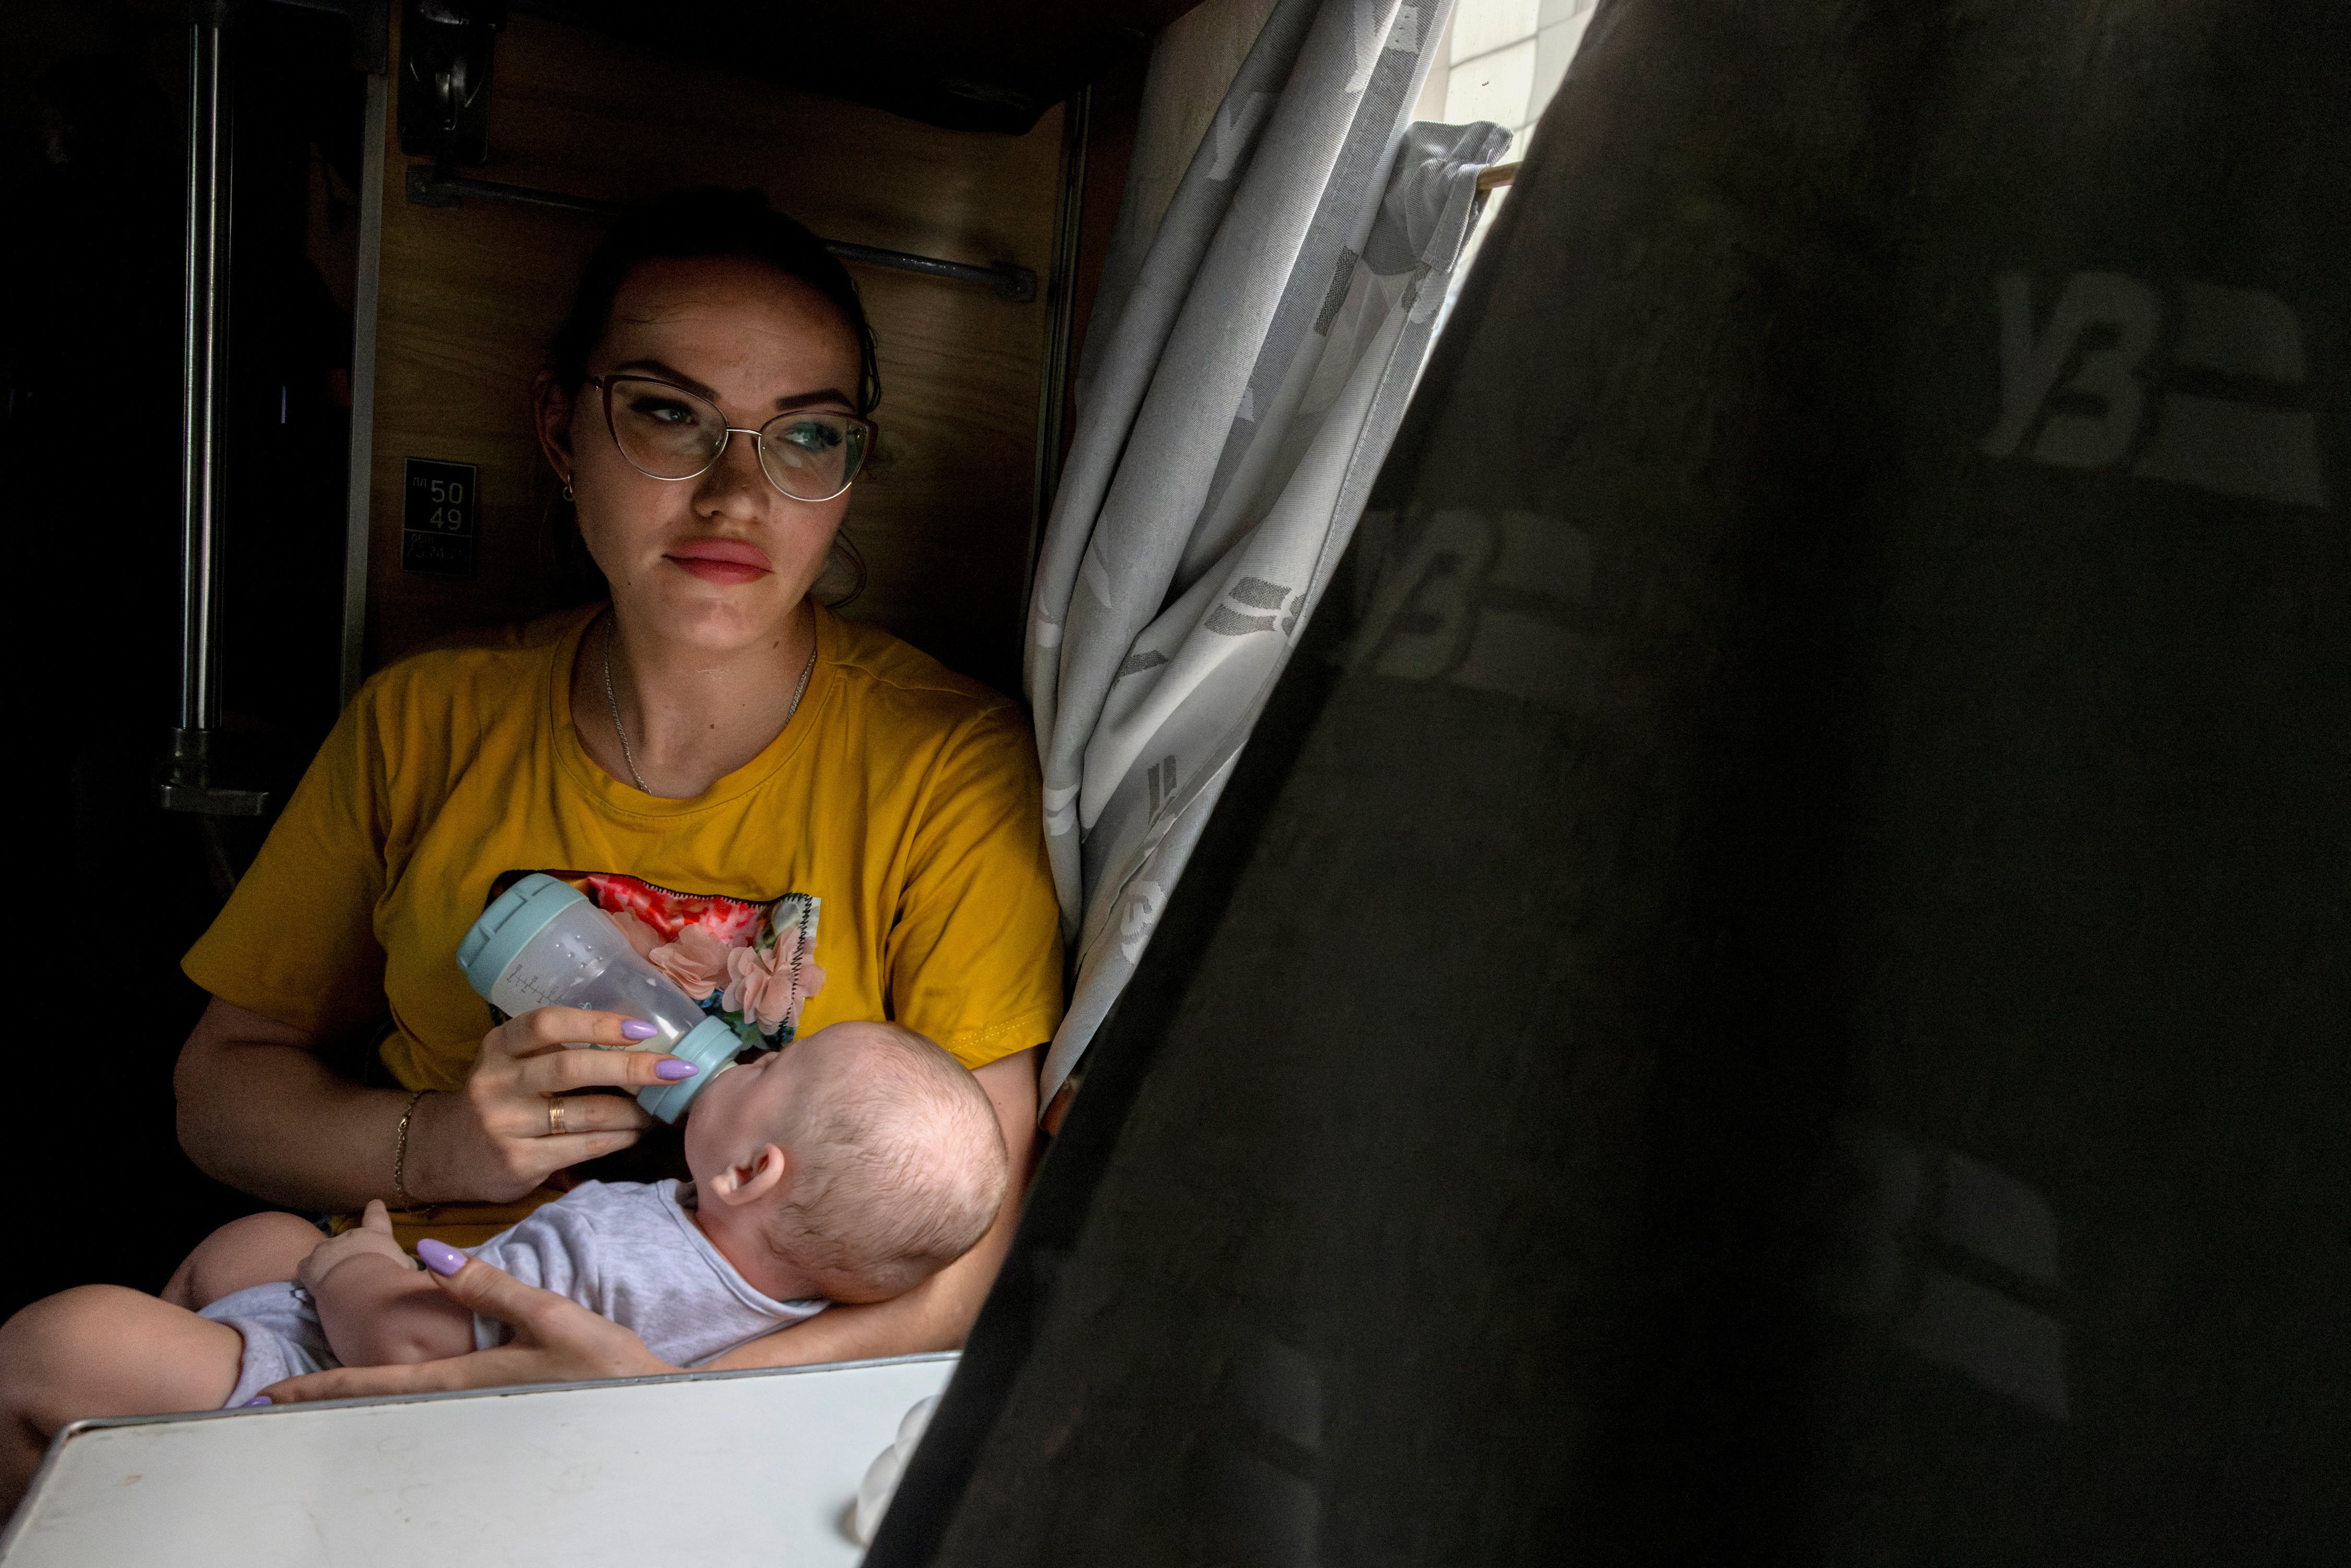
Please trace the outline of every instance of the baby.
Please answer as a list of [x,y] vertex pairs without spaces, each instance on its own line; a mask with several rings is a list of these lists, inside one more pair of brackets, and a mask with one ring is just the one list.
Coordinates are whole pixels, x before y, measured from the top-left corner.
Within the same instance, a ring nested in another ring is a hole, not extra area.
[[[585,1183],[471,1252],[528,1283],[556,1291],[632,1330],[664,1361],[689,1368],[837,1303],[891,1299],[960,1257],[983,1237],[999,1210],[1009,1174],[994,1108],[976,1079],[934,1043],[893,1024],[842,1023],[722,1073],[695,1099],[683,1139],[693,1184]],[[276,1381],[324,1368],[437,1360],[504,1342],[511,1330],[470,1312],[422,1273],[393,1239],[380,1204],[371,1204],[366,1223],[316,1246],[293,1281],[239,1289],[194,1312],[116,1287],[86,1287],[34,1305],[7,1326],[5,1363],[44,1367],[47,1401],[71,1409],[78,1377],[109,1392],[91,1406],[120,1407],[126,1377],[151,1376],[162,1409],[246,1405]],[[455,1252],[426,1240],[418,1251],[453,1267]]]

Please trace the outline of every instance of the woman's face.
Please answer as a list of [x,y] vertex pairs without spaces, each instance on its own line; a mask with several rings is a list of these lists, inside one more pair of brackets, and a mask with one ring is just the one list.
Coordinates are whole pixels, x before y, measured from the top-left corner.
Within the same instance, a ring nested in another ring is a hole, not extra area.
[[[712,467],[693,480],[669,481],[641,473],[615,445],[599,388],[584,385],[574,401],[542,377],[538,407],[541,444],[574,488],[581,533],[626,620],[663,639],[717,653],[777,638],[821,570],[851,496],[811,503],[787,497],[766,477],[751,438],[735,434]],[[855,413],[861,360],[857,340],[838,308],[810,287],[766,265],[745,258],[651,261],[633,270],[619,291],[605,336],[589,361],[590,375],[641,374],[677,384],[716,403],[729,426],[755,431],[790,409]]]

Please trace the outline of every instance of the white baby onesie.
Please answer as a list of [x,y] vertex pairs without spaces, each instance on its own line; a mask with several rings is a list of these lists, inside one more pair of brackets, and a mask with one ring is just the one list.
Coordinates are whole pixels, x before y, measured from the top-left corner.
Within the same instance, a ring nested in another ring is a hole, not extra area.
[[[637,1333],[655,1355],[675,1365],[693,1368],[755,1338],[817,1314],[827,1304],[821,1300],[778,1301],[755,1290],[705,1237],[690,1213],[692,1185],[667,1180],[655,1184],[588,1182],[469,1252],[525,1281],[562,1294]],[[477,1315],[474,1325],[476,1350],[504,1343],[512,1336],[508,1324]]]
[[[820,1300],[778,1301],[755,1290],[715,1249],[692,1218],[690,1185],[669,1180],[655,1184],[587,1182],[469,1252],[528,1283],[553,1291],[636,1333],[658,1358],[683,1368],[698,1366],[752,1339],[811,1318],[828,1304]],[[288,1281],[235,1291],[204,1309],[201,1315],[238,1328],[245,1340],[240,1376],[225,1407],[242,1406],[263,1388],[289,1376],[338,1366],[311,1302]],[[474,1322],[476,1350],[506,1343],[512,1333],[507,1324],[477,1315]]]

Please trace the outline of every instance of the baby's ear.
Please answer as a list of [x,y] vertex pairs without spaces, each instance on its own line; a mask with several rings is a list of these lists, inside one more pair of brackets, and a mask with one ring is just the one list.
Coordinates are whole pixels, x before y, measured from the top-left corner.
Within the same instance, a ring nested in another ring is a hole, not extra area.
[[707,1190],[723,1203],[735,1206],[757,1202],[786,1187],[794,1170],[791,1156],[778,1145],[769,1144],[758,1150],[748,1161],[730,1166],[713,1175],[707,1185]]

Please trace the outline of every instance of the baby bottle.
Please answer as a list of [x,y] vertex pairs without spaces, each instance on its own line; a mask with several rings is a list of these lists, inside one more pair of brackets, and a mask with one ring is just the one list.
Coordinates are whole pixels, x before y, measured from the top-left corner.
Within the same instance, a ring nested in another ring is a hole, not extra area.
[[614,1012],[653,1024],[662,1032],[629,1049],[668,1052],[701,1070],[681,1082],[649,1085],[635,1092],[641,1105],[665,1123],[678,1122],[695,1094],[728,1066],[742,1048],[742,1040],[724,1019],[707,1015],[679,987],[635,950],[617,924],[586,896],[557,878],[536,873],[520,879],[492,903],[460,942],[456,959],[476,992],[509,1017],[548,1005]]

